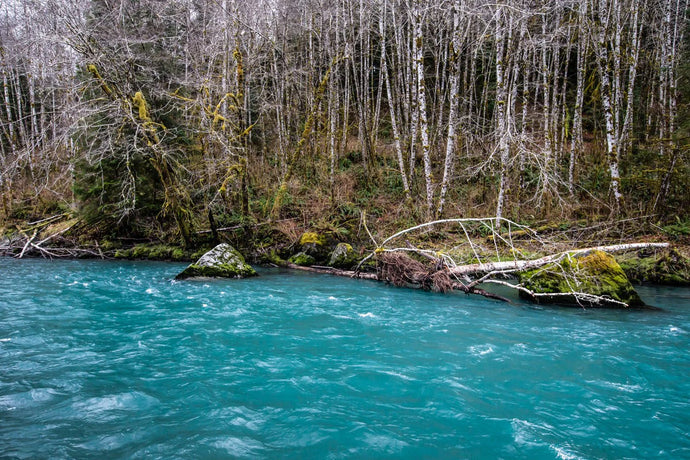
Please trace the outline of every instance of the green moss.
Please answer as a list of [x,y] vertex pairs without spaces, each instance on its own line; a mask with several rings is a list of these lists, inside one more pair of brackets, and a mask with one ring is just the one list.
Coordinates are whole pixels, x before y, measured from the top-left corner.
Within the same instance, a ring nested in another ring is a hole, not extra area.
[[213,248],[209,247],[204,247],[202,248],[197,250],[191,254],[190,258],[193,260],[197,260],[210,250]]
[[129,259],[160,260],[174,260],[176,261],[187,260],[191,258],[182,248],[176,246],[140,244],[128,249],[119,249],[115,251],[114,258]]
[[238,251],[228,244],[220,244],[200,257],[196,263],[191,264],[183,271],[177,275],[176,279],[184,279],[198,277],[243,278],[257,275],[256,271],[249,265],[246,262],[244,258]]
[[321,235],[315,232],[306,232],[301,236],[299,244],[302,245],[313,244],[321,246],[325,245],[325,239],[324,235]]
[[120,249],[122,246],[121,242],[117,241],[112,241],[107,239],[103,239],[105,240],[100,241],[99,245],[101,249],[105,251],[114,250]]
[[309,266],[315,264],[315,258],[303,252],[294,255],[289,258],[289,262],[290,262],[296,265],[305,266]]
[[640,251],[636,253],[627,254],[618,258],[620,265],[630,280],[636,283],[648,283],[678,286],[690,286],[690,259],[674,249],[657,252],[650,252]]
[[270,251],[270,252],[263,254],[261,258],[261,262],[265,264],[271,265],[275,265],[280,267],[284,267],[287,265],[287,261],[283,259],[274,251]]
[[339,243],[331,254],[328,265],[333,267],[345,269],[352,268],[359,261],[351,245],[347,243]]
[[[634,306],[641,306],[643,303],[636,292],[620,266],[612,256],[601,251],[592,251],[585,253],[570,254],[558,263],[550,264],[535,270],[520,273],[520,281],[523,286],[536,293],[543,294],[568,293],[583,293],[608,298]],[[563,302],[564,296],[550,298],[555,301]],[[577,303],[574,297],[566,300]]]
[[241,278],[255,276],[257,275],[256,271],[249,266],[241,267],[231,264],[220,264],[216,266],[207,266],[192,264],[183,272],[185,276],[178,276],[179,279],[194,277],[210,277],[233,278]]
[[133,258],[132,251],[131,249],[117,249],[114,254],[114,258],[119,259],[129,259]]

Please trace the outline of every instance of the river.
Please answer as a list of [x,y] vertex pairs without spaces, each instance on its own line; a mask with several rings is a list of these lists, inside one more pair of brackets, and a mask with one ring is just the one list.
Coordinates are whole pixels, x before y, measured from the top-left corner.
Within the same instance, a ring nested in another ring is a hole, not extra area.
[[265,269],[259,278],[241,280],[171,281],[184,264],[155,262],[63,261],[0,259],[0,458],[196,458],[519,458],[542,459],[619,458],[690,458],[690,288],[639,288],[642,298],[663,311],[584,310],[577,308],[542,307],[519,302],[508,304],[462,294],[436,294],[386,286],[375,282]]

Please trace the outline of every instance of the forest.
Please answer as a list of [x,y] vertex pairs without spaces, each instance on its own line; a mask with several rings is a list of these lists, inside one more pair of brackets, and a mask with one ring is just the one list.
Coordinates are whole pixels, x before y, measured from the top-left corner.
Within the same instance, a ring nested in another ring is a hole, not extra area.
[[166,241],[190,248],[218,229],[236,229],[254,245],[271,244],[271,231],[289,240],[310,227],[352,234],[362,227],[363,214],[377,231],[388,232],[436,219],[490,217],[535,226],[568,222],[633,222],[628,228],[660,231],[677,237],[690,235],[690,117],[690,59],[687,0],[503,0],[491,3],[473,0],[172,0],[11,0],[0,6],[0,64],[3,88],[0,116],[0,220],[6,225],[64,215],[78,218],[88,239]]

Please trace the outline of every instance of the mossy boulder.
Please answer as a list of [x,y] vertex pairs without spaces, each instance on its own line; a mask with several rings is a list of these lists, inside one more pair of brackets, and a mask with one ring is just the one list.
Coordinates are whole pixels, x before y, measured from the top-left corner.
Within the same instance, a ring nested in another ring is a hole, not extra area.
[[661,251],[647,250],[642,250],[635,253],[631,253],[620,256],[617,260],[631,282],[636,283],[648,283],[677,286],[690,286],[690,259],[675,249],[669,249]]
[[204,254],[194,263],[189,265],[186,269],[176,276],[176,279],[183,279],[201,277],[243,278],[257,275],[256,271],[249,265],[245,261],[244,257],[234,248],[230,244],[222,243]]
[[325,263],[328,259],[332,245],[332,238],[328,235],[324,233],[319,233],[311,231],[304,233],[300,238],[298,245],[298,251],[314,258],[314,262]]
[[346,243],[339,243],[332,252],[328,264],[329,266],[342,269],[350,269],[358,262],[358,258],[350,244]]
[[299,252],[299,253],[292,256],[288,259],[289,262],[300,266],[309,266],[314,265],[316,261],[314,257],[310,255],[303,252]]
[[[521,294],[536,302],[557,303],[581,306],[606,307],[622,307],[621,302],[631,307],[637,307],[645,305],[642,301],[620,266],[612,256],[602,251],[595,250],[582,253],[570,253],[559,262],[546,265],[537,269],[522,272],[519,277],[521,285],[536,294],[546,294],[534,296],[521,292]],[[598,296],[596,300],[587,296]],[[586,295],[574,295],[578,293]]]

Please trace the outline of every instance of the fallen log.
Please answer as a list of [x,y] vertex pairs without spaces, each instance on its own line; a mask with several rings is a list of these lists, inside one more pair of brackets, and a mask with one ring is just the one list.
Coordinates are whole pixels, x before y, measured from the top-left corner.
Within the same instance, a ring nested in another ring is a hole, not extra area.
[[450,269],[451,274],[455,276],[466,276],[482,274],[491,274],[506,273],[537,268],[552,263],[557,262],[568,254],[575,254],[589,252],[597,250],[610,253],[613,252],[621,252],[649,248],[665,248],[669,247],[669,243],[631,243],[606,246],[600,246],[561,252],[557,254],[545,256],[538,259],[528,260],[516,260],[462,265],[454,267]]
[[288,262],[286,265],[287,268],[313,273],[328,274],[337,276],[361,279],[374,280],[379,281],[378,277],[376,273],[358,272],[356,271],[344,270],[331,267],[317,266],[302,266]]
[[[399,284],[390,279],[385,278],[381,276],[381,271],[378,273],[370,273],[337,269],[332,267],[316,266],[302,266],[291,263],[287,263],[286,267],[292,269],[313,273],[328,274],[338,276],[387,282],[398,286],[402,286],[419,289],[426,287],[424,282],[411,280],[410,278],[410,282],[405,284]],[[468,294],[480,295],[488,298],[505,302],[510,302],[510,300],[502,296],[474,287],[469,287],[457,281],[450,283],[447,290],[457,290]],[[435,275],[432,272],[431,276]]]
[[[602,259],[601,255],[594,256],[595,251],[602,254],[652,248],[667,248],[669,243],[630,243],[590,247],[558,252],[534,259],[519,259],[505,260],[508,253],[515,255],[522,252],[514,246],[513,236],[530,236],[532,245],[536,244],[546,253],[549,244],[533,230],[505,219],[497,225],[495,219],[481,218],[461,218],[440,220],[421,224],[402,230],[383,240],[372,252],[361,261],[360,265],[370,259],[376,260],[379,270],[379,279],[398,285],[410,285],[436,291],[460,290],[464,292],[489,296],[477,286],[483,283],[503,284],[520,291],[532,299],[573,299],[581,305],[625,307],[638,305],[641,301],[613,258],[613,264],[621,274],[620,289],[632,291],[631,301],[620,299],[610,299],[609,291],[594,286],[601,283],[589,283],[593,292],[580,292],[586,277],[598,277],[598,267],[590,269],[580,268],[579,260]],[[448,224],[459,225],[465,236],[465,243],[479,262],[470,264],[457,264],[451,255],[431,249],[416,248],[408,242],[406,247],[391,248],[386,246],[396,239],[415,231]],[[549,273],[549,269],[560,271],[566,282],[562,292],[547,291],[543,293],[528,289],[524,286],[501,282],[500,279],[533,272]],[[482,229],[491,231],[493,244],[490,253],[473,239],[469,231],[471,225],[480,225]],[[431,265],[426,265],[406,255],[411,253],[431,261]],[[490,257],[500,259],[495,262],[482,262]],[[500,231],[505,224],[508,228],[508,232]],[[612,291],[616,297],[619,293],[617,288]]]

